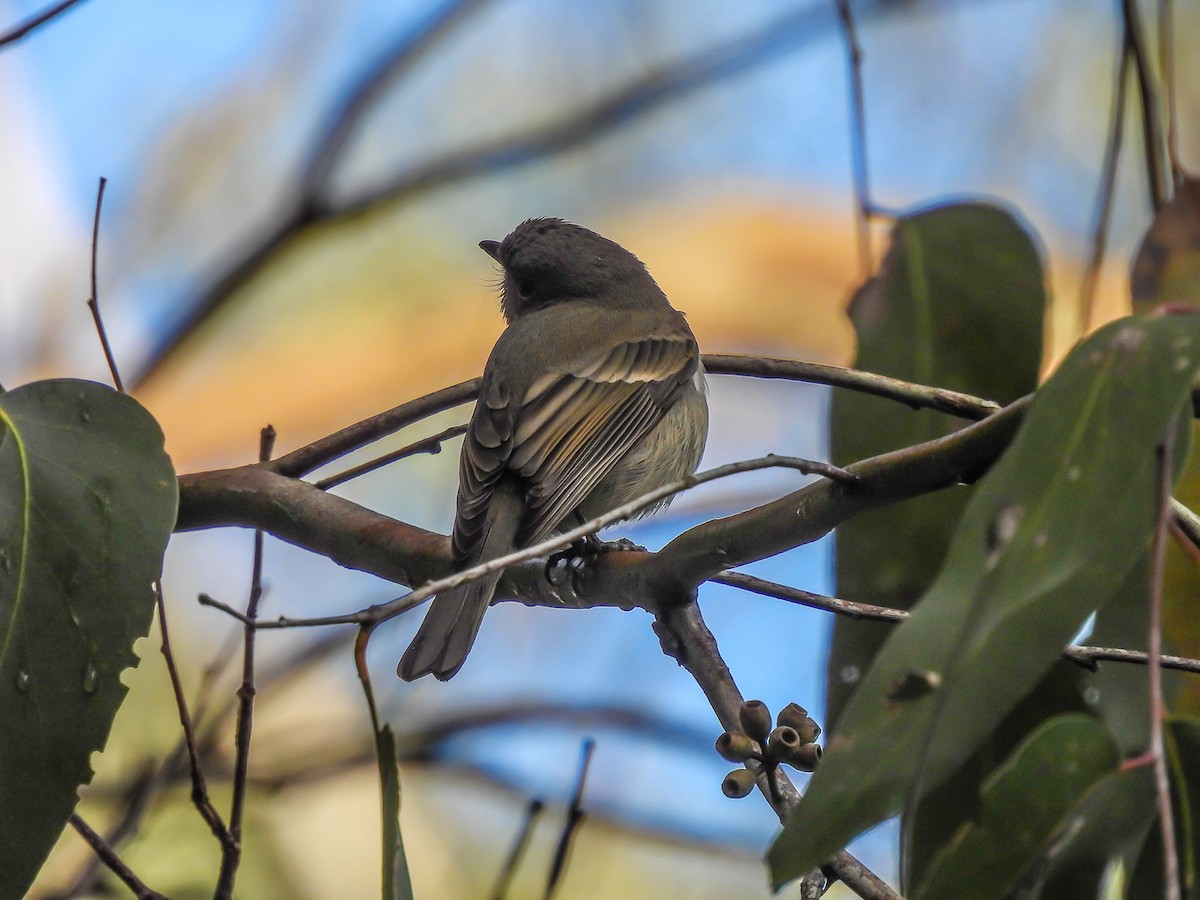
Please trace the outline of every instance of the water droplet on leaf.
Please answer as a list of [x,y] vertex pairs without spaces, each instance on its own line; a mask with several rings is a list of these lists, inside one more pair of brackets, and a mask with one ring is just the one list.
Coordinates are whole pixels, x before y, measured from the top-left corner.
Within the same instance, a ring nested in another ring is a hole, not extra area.
[[20,669],[15,676],[15,683],[17,690],[23,693],[29,690],[31,682],[31,676],[29,672]]
[[98,686],[98,673],[94,665],[88,663],[85,669],[83,680],[83,689],[85,693],[90,694],[94,693]]

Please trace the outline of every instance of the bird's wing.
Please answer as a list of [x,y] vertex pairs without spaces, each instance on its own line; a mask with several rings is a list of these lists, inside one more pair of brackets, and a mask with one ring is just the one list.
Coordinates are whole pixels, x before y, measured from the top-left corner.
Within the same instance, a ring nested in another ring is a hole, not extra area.
[[461,459],[459,499],[453,539],[455,552],[460,560],[472,559],[482,545],[490,496],[497,481],[507,472],[520,476],[526,488],[527,511],[517,539],[522,546],[544,539],[587,496],[622,457],[659,422],[697,371],[698,351],[691,333],[669,333],[625,341],[586,357],[564,371],[551,371],[533,379],[521,397],[512,397],[498,382],[486,384],[471,422]]

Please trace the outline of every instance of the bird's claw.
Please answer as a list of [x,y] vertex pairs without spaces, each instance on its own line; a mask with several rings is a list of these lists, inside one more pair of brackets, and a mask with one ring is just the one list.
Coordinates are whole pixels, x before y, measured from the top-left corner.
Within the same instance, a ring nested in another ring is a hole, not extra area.
[[645,548],[626,538],[622,538],[609,542],[602,541],[594,535],[586,535],[566,548],[548,557],[545,566],[545,578],[551,585],[558,586],[564,583],[564,577],[569,575],[573,587],[577,589],[582,578],[589,566],[602,556],[611,552],[638,551],[644,552]]

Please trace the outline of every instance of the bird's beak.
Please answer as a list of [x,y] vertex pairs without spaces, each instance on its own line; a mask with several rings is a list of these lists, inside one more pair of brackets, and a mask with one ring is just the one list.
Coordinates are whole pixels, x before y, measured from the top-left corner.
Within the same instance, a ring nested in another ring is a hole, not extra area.
[[493,240],[484,240],[479,243],[480,248],[497,262],[501,262],[499,255],[500,242]]

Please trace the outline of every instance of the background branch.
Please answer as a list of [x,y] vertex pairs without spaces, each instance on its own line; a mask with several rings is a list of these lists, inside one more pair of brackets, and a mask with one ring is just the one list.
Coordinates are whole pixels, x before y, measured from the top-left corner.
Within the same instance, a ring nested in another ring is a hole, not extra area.
[[35,15],[6,32],[0,34],[0,48],[17,42],[42,26],[48,23],[80,2],[82,0],[64,0]]
[[[154,375],[177,346],[251,280],[284,248],[316,226],[348,219],[475,177],[500,173],[566,152],[630,124],[663,107],[722,80],[771,61],[810,42],[836,23],[836,17],[823,7],[807,7],[781,15],[762,28],[719,45],[707,47],[676,62],[658,67],[551,124],[459,149],[391,176],[338,202],[310,191],[303,204],[290,207],[258,236],[247,240],[247,249],[195,297],[180,304],[185,311],[178,322],[167,329],[134,381],[138,386]],[[318,149],[306,167],[307,177],[326,178],[329,157],[335,160],[345,139],[327,134],[317,138]],[[331,115],[329,129],[350,132],[362,113],[346,108]],[[368,104],[379,98],[377,88],[360,93],[350,92],[350,103]],[[857,15],[872,14],[890,5],[872,1],[861,6]],[[458,18],[448,16],[446,26],[428,30],[429,41],[442,36]],[[414,53],[402,39],[394,48],[396,55]],[[386,59],[376,64],[381,73],[391,65]]]

